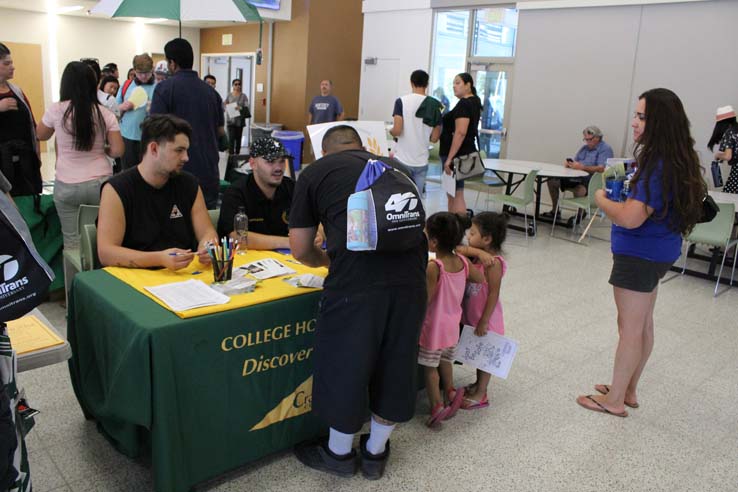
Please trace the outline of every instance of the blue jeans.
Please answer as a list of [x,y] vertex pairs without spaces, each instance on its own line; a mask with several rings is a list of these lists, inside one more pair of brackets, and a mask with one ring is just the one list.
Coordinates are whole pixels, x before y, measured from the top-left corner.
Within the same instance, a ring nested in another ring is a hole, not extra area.
[[417,188],[420,195],[422,196],[424,192],[424,188],[429,165],[427,164],[423,166],[405,166],[410,172],[410,177],[414,182]]

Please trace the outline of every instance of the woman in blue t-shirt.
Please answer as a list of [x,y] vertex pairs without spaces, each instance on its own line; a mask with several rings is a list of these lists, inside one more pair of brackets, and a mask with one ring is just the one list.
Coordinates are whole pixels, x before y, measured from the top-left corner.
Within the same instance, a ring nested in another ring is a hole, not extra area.
[[681,254],[681,236],[688,234],[700,218],[702,211],[702,199],[706,193],[706,186],[702,178],[699,161],[690,132],[690,124],[680,100],[672,91],[665,89],[651,89],[639,97],[632,123],[637,171],[631,180],[630,191],[625,203],[608,200],[604,190],[598,190],[595,195],[597,206],[612,220],[611,247],[613,255],[613,267],[609,281],[613,286],[618,315],[619,338],[611,384],[597,384],[594,388],[600,395],[578,396],[577,403],[590,410],[626,417],[625,405],[634,409],[639,406],[636,391],[639,380],[653,347],[654,339],[653,313],[659,281]]

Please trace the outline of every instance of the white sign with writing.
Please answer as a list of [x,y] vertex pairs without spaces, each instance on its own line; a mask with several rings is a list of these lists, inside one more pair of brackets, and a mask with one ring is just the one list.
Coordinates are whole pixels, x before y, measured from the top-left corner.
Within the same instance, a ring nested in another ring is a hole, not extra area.
[[385,123],[381,121],[360,121],[339,121],[306,126],[307,128],[311,142],[314,155],[316,159],[322,157],[322,142],[325,132],[333,126],[342,125],[347,125],[353,127],[358,133],[366,150],[376,155],[383,156],[388,156],[388,144]]
[[456,351],[456,360],[496,376],[502,379],[506,379],[517,351],[517,342],[506,337],[490,331],[484,337],[479,337],[474,334],[474,327],[465,324]]

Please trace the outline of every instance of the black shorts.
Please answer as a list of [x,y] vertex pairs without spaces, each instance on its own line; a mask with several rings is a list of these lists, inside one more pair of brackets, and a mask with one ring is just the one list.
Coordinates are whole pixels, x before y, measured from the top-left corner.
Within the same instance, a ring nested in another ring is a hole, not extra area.
[[587,179],[581,178],[559,178],[561,190],[572,190],[578,187],[578,186],[582,186],[587,187],[588,183]]
[[609,281],[613,286],[639,292],[650,293],[657,287],[659,282],[671,267],[674,262],[655,262],[637,257],[615,254],[613,256],[613,266]]
[[394,422],[406,422],[414,416],[417,387],[417,369],[418,339],[425,314],[427,292],[423,286],[411,287],[393,287],[382,290],[370,290],[349,294],[343,292],[325,291],[321,299],[315,336],[313,397],[312,410],[331,427],[343,433],[357,433],[366,420],[368,410],[382,418]]

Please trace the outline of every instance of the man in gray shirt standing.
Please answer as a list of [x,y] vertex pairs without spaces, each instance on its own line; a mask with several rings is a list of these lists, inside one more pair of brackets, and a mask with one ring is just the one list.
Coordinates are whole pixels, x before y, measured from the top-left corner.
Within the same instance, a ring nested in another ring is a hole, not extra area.
[[314,97],[309,106],[308,125],[324,123],[336,121],[340,121],[344,119],[344,111],[340,102],[335,96],[331,95],[333,85],[331,80],[326,79],[321,81],[320,86],[320,95]]

